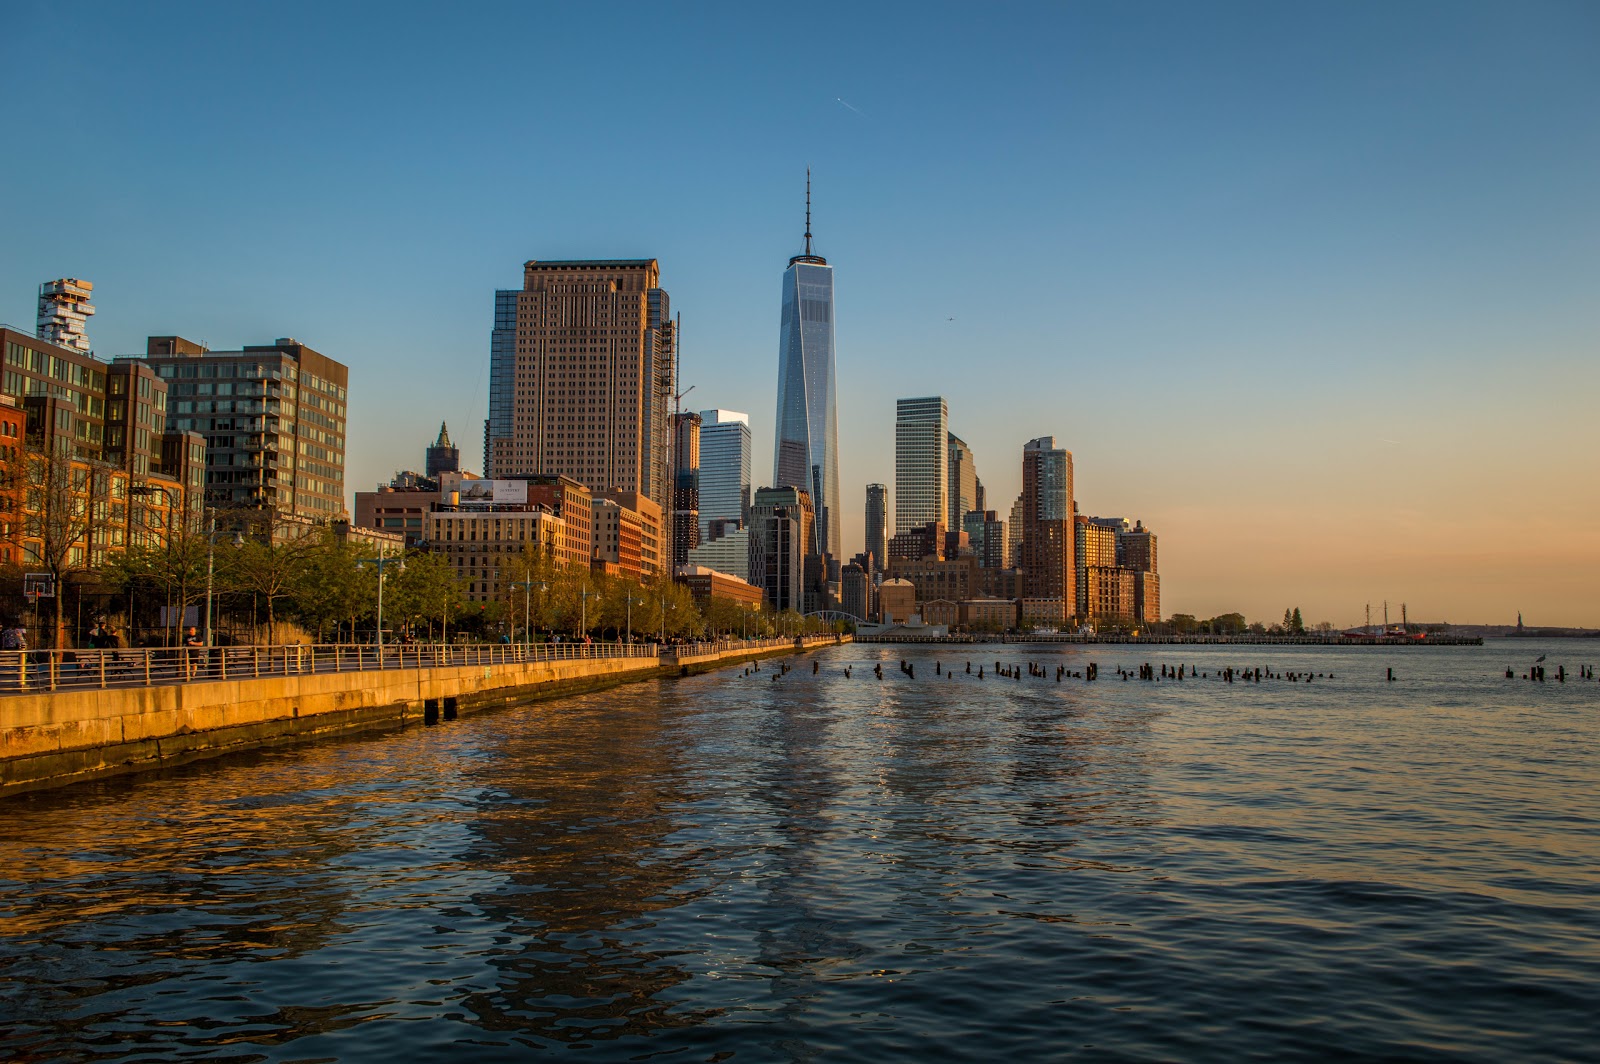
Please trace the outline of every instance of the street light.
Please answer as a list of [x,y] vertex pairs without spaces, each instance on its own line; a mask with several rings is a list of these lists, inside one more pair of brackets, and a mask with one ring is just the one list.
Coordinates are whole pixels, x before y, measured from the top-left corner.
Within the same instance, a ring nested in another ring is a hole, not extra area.
[[627,633],[625,637],[625,642],[631,643],[631,606],[634,601],[639,601],[643,602],[643,600],[636,600],[632,595],[630,590],[627,595],[626,601],[627,607]]
[[[208,566],[207,570],[205,626],[204,645],[208,647],[212,646],[213,632],[214,548],[218,531],[216,527],[215,512],[212,511],[209,518],[208,539]],[[233,534],[233,546],[238,547],[244,546],[243,536],[236,530]]]
[[581,604],[580,613],[580,635],[586,637],[587,633],[586,616],[586,602],[591,593],[587,587],[580,588],[580,600]]
[[359,559],[356,564],[359,571],[369,564],[376,567],[378,578],[377,611],[377,627],[376,644],[380,658],[383,645],[383,594],[385,579],[384,571],[386,566],[395,566],[400,572],[404,570],[404,556],[386,558],[381,556],[370,559]]
[[[531,619],[530,604],[531,588],[537,583],[533,581],[517,581],[509,583],[512,588],[521,587],[524,591],[525,604],[524,617],[524,641],[525,651],[531,648]],[[541,582],[538,586],[542,589],[544,585]]]

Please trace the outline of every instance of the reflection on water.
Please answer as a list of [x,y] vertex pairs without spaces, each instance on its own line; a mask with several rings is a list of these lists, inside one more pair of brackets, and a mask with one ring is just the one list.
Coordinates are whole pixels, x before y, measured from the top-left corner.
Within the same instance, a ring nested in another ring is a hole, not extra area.
[[[609,1059],[786,1060],[843,1057],[1190,1059],[1373,1057],[1452,1060],[1585,1059],[1599,1034],[1591,991],[1600,975],[1600,775],[1594,755],[1600,684],[1505,682],[1504,669],[1538,653],[1584,665],[1583,644],[1505,644],[1459,649],[1175,648],[1159,659],[1124,648],[842,648],[825,652],[820,675],[723,672],[465,718],[453,724],[198,764],[164,773],[6,800],[0,863],[0,1058],[79,1060],[521,1059],[533,1047]],[[1146,661],[1335,673],[1314,683],[1122,682],[1112,670]],[[1046,662],[1045,678],[977,680],[978,655]],[[1101,662],[1101,682],[1054,682],[1053,663]]]
[[461,999],[477,1026],[530,1044],[583,1042],[592,1038],[650,1034],[656,1029],[697,1024],[703,1015],[672,1011],[670,990],[690,975],[625,929],[649,926],[651,914],[695,895],[684,887],[693,865],[656,858],[675,826],[670,810],[683,803],[684,776],[663,719],[651,713],[561,715],[557,726],[507,732],[474,766],[473,779],[483,787],[469,827],[475,837],[462,859],[495,875],[495,885],[472,895],[476,912],[503,930],[504,942],[484,959],[494,983]]

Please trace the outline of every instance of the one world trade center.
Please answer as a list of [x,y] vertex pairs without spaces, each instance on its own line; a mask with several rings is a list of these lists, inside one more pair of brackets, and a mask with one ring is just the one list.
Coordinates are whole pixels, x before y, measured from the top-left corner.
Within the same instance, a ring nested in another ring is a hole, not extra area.
[[805,251],[791,258],[783,280],[773,486],[801,488],[810,494],[816,521],[817,549],[838,561],[840,552],[837,399],[833,316],[834,290],[832,269],[823,257],[813,254],[810,220],[810,175],[807,171]]

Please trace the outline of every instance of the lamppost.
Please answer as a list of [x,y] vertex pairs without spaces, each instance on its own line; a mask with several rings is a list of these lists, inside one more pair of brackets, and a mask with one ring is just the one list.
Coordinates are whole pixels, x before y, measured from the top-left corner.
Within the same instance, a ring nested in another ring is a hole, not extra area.
[[[208,647],[212,646],[213,631],[214,548],[218,531],[216,527],[215,513],[213,510],[209,515],[208,540],[208,556],[204,645]],[[243,536],[236,530],[233,534],[233,543],[236,548],[244,545]]]
[[[665,642],[665,616],[668,608],[664,595],[659,599],[660,609],[660,630],[658,636],[660,642]],[[676,608],[676,603],[672,603],[670,608],[675,614]]]
[[[167,502],[167,530],[164,545],[167,562],[170,570],[172,554],[172,524],[173,514],[177,507],[173,490],[163,485],[147,484],[129,487],[130,496],[149,496],[159,493],[164,496]],[[180,621],[186,610],[186,586],[187,566],[186,563],[180,575],[179,601]],[[133,598],[130,583],[130,606],[128,622],[129,646],[134,645],[134,631]],[[168,603],[170,607],[170,584],[168,584]],[[168,630],[168,626],[164,625],[164,632]]]
[[[512,588],[521,587],[524,591],[525,604],[524,615],[524,641],[525,652],[531,648],[531,618],[530,605],[531,589],[537,582],[524,580],[509,583]],[[542,589],[544,585],[541,583],[537,585]]]
[[358,559],[357,564],[358,571],[368,565],[375,566],[378,578],[377,611],[377,624],[376,645],[381,659],[383,643],[383,595],[385,580],[385,567],[394,565],[400,572],[404,570],[404,556],[388,557],[381,556],[369,559]]
[[627,626],[626,631],[625,642],[631,643],[631,606],[634,601],[644,601],[642,600],[637,600],[632,596],[631,590],[627,593],[626,602],[627,609],[626,624]]
[[580,591],[580,636],[586,637],[587,633],[586,614],[586,607],[587,599],[592,594],[587,587],[583,587]]

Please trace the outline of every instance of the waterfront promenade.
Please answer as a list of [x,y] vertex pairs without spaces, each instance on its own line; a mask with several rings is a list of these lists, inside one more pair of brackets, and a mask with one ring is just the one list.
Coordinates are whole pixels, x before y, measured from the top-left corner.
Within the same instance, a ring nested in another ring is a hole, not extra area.
[[9,652],[0,654],[0,795],[181,762],[232,751],[338,733],[452,719],[462,711],[587,691],[624,682],[678,676],[766,656],[790,654],[849,638],[830,636],[669,644],[587,643],[496,645],[296,646]]

